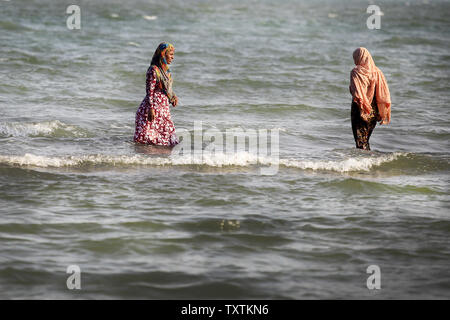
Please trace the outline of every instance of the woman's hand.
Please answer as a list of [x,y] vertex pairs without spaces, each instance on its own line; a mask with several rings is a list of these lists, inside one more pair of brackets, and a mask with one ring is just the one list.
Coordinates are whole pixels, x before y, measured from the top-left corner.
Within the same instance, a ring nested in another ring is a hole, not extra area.
[[370,114],[368,114],[363,111],[361,111],[360,114],[361,119],[366,122],[369,122]]
[[154,120],[155,116],[155,111],[152,107],[150,110],[151,111],[148,116],[148,121],[152,122]]
[[173,108],[174,107],[178,104],[178,97],[176,96],[175,95],[172,101]]

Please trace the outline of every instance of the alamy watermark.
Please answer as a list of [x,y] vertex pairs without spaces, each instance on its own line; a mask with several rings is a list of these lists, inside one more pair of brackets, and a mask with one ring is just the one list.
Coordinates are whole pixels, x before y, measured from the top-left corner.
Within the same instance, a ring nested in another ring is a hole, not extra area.
[[256,164],[261,165],[260,172],[263,175],[274,175],[278,173],[279,163],[279,129],[272,129],[230,128],[222,131],[214,127],[204,130],[202,121],[195,121],[193,131],[181,128],[177,129],[176,133],[180,141],[172,150],[171,155],[178,155],[182,156],[185,164],[203,164],[209,162],[220,165]]
[[366,12],[370,14],[371,14],[367,19],[366,24],[368,29],[372,30],[375,29],[381,29],[381,17],[383,14],[379,6],[375,5],[369,5]]
[[367,279],[366,284],[367,288],[370,290],[378,289],[377,290],[381,289],[381,271],[379,266],[377,265],[371,265],[367,267],[366,272],[366,273],[371,274]]
[[70,14],[71,15],[67,18],[66,23],[68,29],[71,30],[77,29],[77,30],[81,29],[81,10],[79,6],[77,5],[69,5],[66,10],[66,14]]
[[77,265],[69,265],[67,268],[66,273],[71,274],[67,279],[66,281],[66,285],[69,290],[73,290],[75,289],[80,290],[81,288],[81,270],[79,266]]

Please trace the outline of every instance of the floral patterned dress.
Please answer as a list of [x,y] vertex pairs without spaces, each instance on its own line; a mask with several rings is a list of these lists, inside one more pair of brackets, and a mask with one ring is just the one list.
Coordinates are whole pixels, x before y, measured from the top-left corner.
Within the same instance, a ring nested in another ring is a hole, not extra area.
[[[157,81],[155,66],[150,66],[146,75],[146,95],[139,107],[137,111],[135,123],[136,127],[134,137],[134,141],[139,143],[146,144],[168,146],[174,146],[179,142],[175,132],[174,124],[171,118],[169,100],[163,89],[163,87],[161,83]],[[155,115],[153,121],[149,121],[149,116],[151,112],[151,108],[155,110]]]

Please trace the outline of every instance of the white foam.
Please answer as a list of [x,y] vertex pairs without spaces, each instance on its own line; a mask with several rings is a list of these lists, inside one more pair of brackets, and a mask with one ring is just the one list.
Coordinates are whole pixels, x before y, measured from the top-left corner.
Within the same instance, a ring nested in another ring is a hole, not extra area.
[[0,163],[21,166],[52,167],[70,167],[86,165],[141,165],[164,166],[201,165],[214,167],[235,166],[245,167],[253,165],[277,165],[302,169],[304,170],[346,172],[359,171],[368,171],[372,168],[395,160],[405,153],[396,153],[368,158],[353,158],[333,161],[316,160],[277,159],[269,157],[258,157],[257,155],[246,152],[236,152],[238,153],[196,156],[189,155],[183,156],[178,155],[167,157],[152,157],[141,155],[118,155],[114,156],[97,154],[97,155],[70,156],[62,157],[50,157],[30,154],[26,154],[22,156],[16,156],[0,155]]
[[264,162],[267,162],[267,158],[262,157],[258,157],[256,154],[252,154],[248,152],[238,152],[234,153],[205,154],[198,156],[194,155],[180,156],[176,156],[170,157],[170,164],[175,165],[205,165],[213,167],[234,166],[241,166],[243,167],[252,165],[261,164]]
[[4,163],[13,165],[26,166],[49,167],[66,167],[79,166],[85,164],[89,164],[94,165],[99,164],[112,165],[121,164],[128,165],[126,164],[160,165],[164,165],[164,158],[147,158],[140,156],[124,156],[93,155],[58,157],[50,157],[30,154],[26,154],[22,156],[0,156],[0,163]]
[[113,13],[109,15],[111,16],[109,17],[115,18],[119,18],[119,15],[115,13]]
[[401,153],[393,153],[393,154],[378,156],[380,157],[362,158],[350,158],[342,160],[333,160],[327,161],[323,160],[311,161],[300,160],[290,159],[281,159],[279,164],[289,167],[293,167],[302,169],[330,171],[342,172],[363,171],[370,171],[371,168],[382,165],[384,163],[390,162],[396,160],[400,156],[405,154]]
[[62,130],[72,136],[85,136],[86,134],[82,132],[79,128],[69,125],[63,123],[58,120],[51,120],[53,121],[35,122],[10,122],[0,123],[0,135],[7,136],[35,136],[42,135],[46,136],[51,135],[57,130]]
[[157,18],[157,16],[153,16],[145,15],[142,17],[147,20],[156,20]]

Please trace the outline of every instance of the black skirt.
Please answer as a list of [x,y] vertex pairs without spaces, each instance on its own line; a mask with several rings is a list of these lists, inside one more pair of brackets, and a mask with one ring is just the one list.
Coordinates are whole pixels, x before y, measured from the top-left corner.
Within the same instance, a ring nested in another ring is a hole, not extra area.
[[368,121],[367,122],[362,119],[360,115],[360,109],[356,102],[352,102],[351,111],[351,116],[352,128],[355,141],[356,145],[356,148],[367,150],[370,150],[370,146],[369,141],[371,135],[376,125],[378,116],[378,109],[374,98],[374,103],[372,103],[372,111]]

